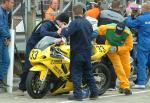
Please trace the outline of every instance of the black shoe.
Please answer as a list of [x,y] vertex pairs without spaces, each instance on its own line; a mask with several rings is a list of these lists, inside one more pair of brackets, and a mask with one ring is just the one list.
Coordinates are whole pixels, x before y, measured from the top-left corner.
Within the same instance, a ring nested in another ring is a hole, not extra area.
[[91,93],[89,97],[91,99],[89,100],[94,100],[98,98],[98,94],[95,94]]
[[123,94],[124,93],[126,95],[132,95],[132,91],[128,88],[122,89],[124,88],[119,88],[119,93]]
[[8,85],[1,80],[0,81],[0,88],[4,88],[9,87]]
[[124,93],[124,89],[123,88],[119,88],[119,91],[117,91],[121,94],[123,94]]
[[124,88],[124,94],[127,95],[132,95],[132,91],[130,89],[126,88],[125,90]]
[[84,99],[81,97],[76,97],[72,95],[68,97],[68,100],[73,100],[78,101],[82,101]]

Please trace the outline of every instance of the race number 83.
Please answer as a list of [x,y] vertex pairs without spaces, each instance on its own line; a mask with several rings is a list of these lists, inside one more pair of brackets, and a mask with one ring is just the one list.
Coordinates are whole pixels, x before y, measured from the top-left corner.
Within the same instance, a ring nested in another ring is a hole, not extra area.
[[37,57],[38,53],[37,49],[36,51],[32,51],[32,56],[31,54],[32,58],[33,59],[35,60]]

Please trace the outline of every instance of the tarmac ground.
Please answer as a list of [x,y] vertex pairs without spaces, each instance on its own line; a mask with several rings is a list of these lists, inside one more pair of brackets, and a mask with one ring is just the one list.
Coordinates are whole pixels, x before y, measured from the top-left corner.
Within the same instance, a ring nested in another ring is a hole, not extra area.
[[[106,93],[101,96],[96,100],[89,100],[88,98],[83,101],[82,102],[84,103],[150,103],[150,99],[149,101],[150,95],[150,85],[148,84],[146,89],[140,90],[136,89],[132,89],[133,93],[132,95],[126,96],[122,94],[119,94],[117,90],[113,90],[113,91],[108,90]],[[68,97],[68,95],[64,95],[52,96],[49,92],[44,98],[40,99],[33,99],[26,93],[25,92],[25,96],[18,96],[18,90],[14,90],[12,94],[9,94],[5,92],[6,93],[0,93],[0,103],[81,103],[81,102],[80,100],[80,102],[76,101],[71,101],[67,99]]]

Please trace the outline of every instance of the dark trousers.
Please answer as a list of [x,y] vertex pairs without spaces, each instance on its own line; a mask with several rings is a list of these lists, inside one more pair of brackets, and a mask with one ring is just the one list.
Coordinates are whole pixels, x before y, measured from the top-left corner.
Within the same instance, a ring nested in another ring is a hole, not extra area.
[[19,89],[25,91],[26,91],[26,80],[29,70],[31,67],[30,61],[29,60],[29,56],[30,52],[34,47],[35,46],[29,43],[27,43],[26,50],[25,59],[25,63],[23,69],[23,73],[21,75],[21,80],[19,84]]
[[79,53],[75,54],[71,53],[71,74],[74,88],[73,93],[75,97],[82,97],[82,92],[81,85],[82,79],[83,77],[86,82],[90,90],[90,92],[97,95],[98,94],[98,90],[96,86],[95,80],[93,74],[91,63],[91,52],[87,53],[89,52],[86,51],[82,53]]

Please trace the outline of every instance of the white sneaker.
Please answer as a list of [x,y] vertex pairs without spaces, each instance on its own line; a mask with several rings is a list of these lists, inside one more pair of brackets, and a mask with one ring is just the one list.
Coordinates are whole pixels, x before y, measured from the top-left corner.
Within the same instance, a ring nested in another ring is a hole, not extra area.
[[118,89],[116,88],[109,88],[108,91],[116,91]]
[[135,85],[131,87],[134,89],[145,89],[147,87],[144,85]]

